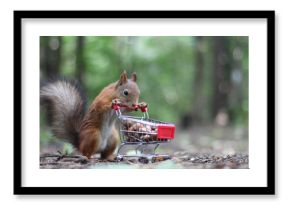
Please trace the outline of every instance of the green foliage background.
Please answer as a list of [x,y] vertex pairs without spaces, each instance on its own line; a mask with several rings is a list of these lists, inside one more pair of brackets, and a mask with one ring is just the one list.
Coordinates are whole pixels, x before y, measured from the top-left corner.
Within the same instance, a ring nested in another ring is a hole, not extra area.
[[[104,36],[92,36],[80,37],[83,39],[81,51],[82,55],[78,56],[78,36],[65,36],[63,37],[40,37],[41,60],[40,58],[41,80],[47,80],[53,75],[58,75],[74,79],[78,79],[80,71],[82,76],[81,83],[88,97],[89,104],[107,84],[118,80],[121,71],[126,70],[129,75],[134,71],[138,76],[138,84],[141,91],[140,100],[148,103],[150,118],[171,122],[180,127],[187,120],[190,126],[213,124],[218,123],[217,115],[214,111],[215,104],[214,97],[216,85],[221,88],[226,87],[224,106],[218,107],[227,119],[226,126],[232,126],[247,127],[248,123],[248,36],[206,37],[178,36]],[[45,62],[46,58],[54,51],[58,51],[59,59],[57,64],[58,68],[55,73],[51,73]],[[44,128],[42,119],[42,129],[41,133],[42,139],[49,139],[48,135]],[[217,68],[217,63],[221,64],[222,73],[214,72]],[[77,62],[80,58],[84,64],[78,69]],[[214,81],[218,75],[224,75],[219,82]],[[223,44],[216,44],[220,39]]]

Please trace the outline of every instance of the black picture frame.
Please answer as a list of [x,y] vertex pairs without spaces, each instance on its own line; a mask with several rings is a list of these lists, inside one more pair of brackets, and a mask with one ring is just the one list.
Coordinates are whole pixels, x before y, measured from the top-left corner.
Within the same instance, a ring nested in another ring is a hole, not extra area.
[[[121,195],[125,194],[136,195],[203,195],[207,194],[216,195],[222,194],[233,195],[271,195],[275,194],[275,11],[14,11],[14,194],[19,195],[45,195],[49,194],[60,195],[114,195]],[[247,19],[266,19],[267,23],[267,116],[267,187],[22,187],[22,162],[21,158],[22,152],[21,148],[22,140],[22,124],[21,120],[22,116],[21,103],[22,96],[21,87],[22,83],[21,78],[22,74],[21,61],[22,63],[21,45],[22,29],[21,31],[22,19],[35,18],[39,19],[52,18],[138,18],[192,18]]]

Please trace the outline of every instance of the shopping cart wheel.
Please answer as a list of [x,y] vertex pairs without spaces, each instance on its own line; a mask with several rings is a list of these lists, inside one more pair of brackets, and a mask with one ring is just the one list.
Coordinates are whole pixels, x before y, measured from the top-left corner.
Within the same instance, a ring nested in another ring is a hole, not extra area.
[[149,163],[149,161],[151,160],[146,157],[139,157],[138,160],[139,162],[145,164]]
[[117,156],[116,159],[117,162],[123,161],[124,159],[124,157],[122,156]]

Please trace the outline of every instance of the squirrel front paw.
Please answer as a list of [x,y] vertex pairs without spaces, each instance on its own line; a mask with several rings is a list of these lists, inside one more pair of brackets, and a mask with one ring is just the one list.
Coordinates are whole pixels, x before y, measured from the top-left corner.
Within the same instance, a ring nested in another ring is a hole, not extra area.
[[147,114],[148,110],[148,107],[147,109],[148,105],[148,104],[144,102],[142,102],[138,104],[138,108],[142,111],[140,112],[144,112],[142,113],[146,112]]
[[137,105],[141,108],[147,108],[148,106],[149,105],[145,102],[142,102]]
[[122,104],[121,100],[116,98],[117,99],[112,100],[112,104],[115,105],[121,105]]

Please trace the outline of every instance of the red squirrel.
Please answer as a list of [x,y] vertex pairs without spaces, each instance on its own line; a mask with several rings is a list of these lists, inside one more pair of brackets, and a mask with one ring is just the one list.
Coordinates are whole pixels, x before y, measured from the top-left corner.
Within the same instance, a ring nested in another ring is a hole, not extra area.
[[76,85],[74,85],[66,81],[57,81],[41,86],[40,93],[41,104],[46,104],[48,119],[50,123],[53,135],[59,138],[69,142],[85,156],[89,158],[96,153],[100,153],[102,159],[113,160],[114,158],[114,152],[119,143],[119,133],[115,127],[116,115],[114,110],[111,109],[112,101],[117,100],[128,108],[121,108],[125,112],[133,111],[133,106],[138,104],[140,91],[136,82],[137,80],[137,76],[134,72],[129,80],[125,71],[120,76],[119,80],[110,84],[101,91],[99,95],[97,95],[86,113],[85,108],[85,101]]

